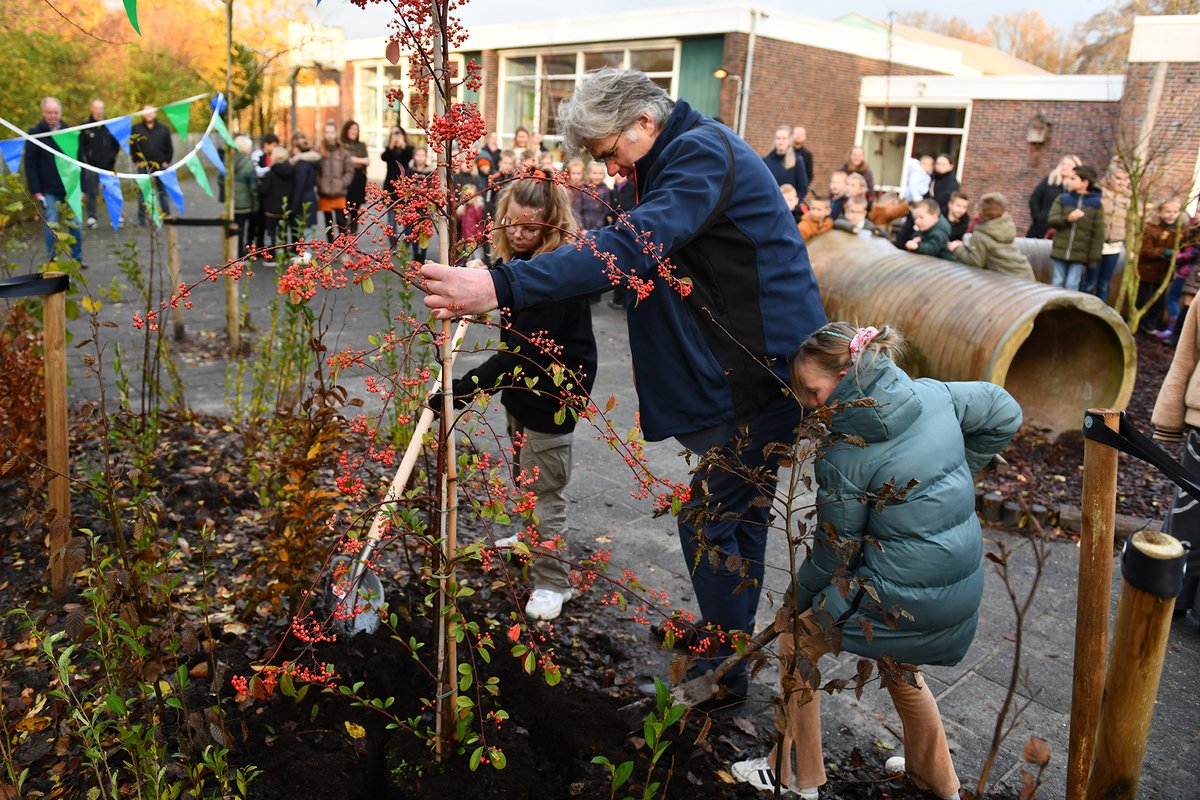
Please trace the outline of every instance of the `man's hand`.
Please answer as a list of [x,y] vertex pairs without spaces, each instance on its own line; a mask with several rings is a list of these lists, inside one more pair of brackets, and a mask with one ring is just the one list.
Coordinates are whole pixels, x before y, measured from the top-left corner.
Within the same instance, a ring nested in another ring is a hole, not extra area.
[[420,270],[425,282],[424,290],[428,293],[424,300],[425,306],[433,310],[436,319],[446,319],[491,311],[497,307],[495,288],[490,272],[485,270],[457,268],[428,261]]
[[1067,215],[1067,220],[1070,222],[1075,222],[1081,219],[1085,216],[1085,212],[1081,209],[1076,208]]

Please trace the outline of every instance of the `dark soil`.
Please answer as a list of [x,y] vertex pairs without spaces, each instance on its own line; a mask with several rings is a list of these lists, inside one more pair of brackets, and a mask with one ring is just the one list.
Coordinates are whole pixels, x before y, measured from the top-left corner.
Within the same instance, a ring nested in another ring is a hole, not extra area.
[[[1067,433],[1055,441],[1050,441],[1036,432],[1021,430],[1003,454],[1011,468],[1006,474],[991,474],[984,479],[983,486],[987,491],[998,491],[1007,496],[1024,498],[1029,504],[1041,504],[1053,510],[1064,504],[1078,508],[1081,504],[1084,440],[1080,433]],[[1150,465],[1121,453],[1119,460],[1117,513],[1161,522],[1171,501],[1175,485]],[[1171,364],[1174,349],[1143,331],[1136,336],[1138,368],[1134,390],[1126,412],[1131,422],[1149,436],[1151,430],[1150,419],[1159,388]],[[1183,445],[1161,443],[1177,460]]]

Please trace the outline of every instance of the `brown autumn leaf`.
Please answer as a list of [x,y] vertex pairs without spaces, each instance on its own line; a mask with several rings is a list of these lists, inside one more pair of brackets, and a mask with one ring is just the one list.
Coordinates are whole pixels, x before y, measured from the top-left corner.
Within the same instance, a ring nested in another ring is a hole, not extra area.
[[688,656],[680,655],[673,658],[668,668],[668,679],[672,685],[678,684],[685,676],[691,660]]
[[46,729],[50,725],[52,721],[50,717],[42,716],[30,716],[19,721],[15,726],[17,731],[26,732],[39,732]]
[[1050,760],[1051,754],[1047,742],[1043,739],[1037,736],[1031,736],[1024,742],[1023,753],[1023,757],[1026,762],[1043,768],[1047,766]]

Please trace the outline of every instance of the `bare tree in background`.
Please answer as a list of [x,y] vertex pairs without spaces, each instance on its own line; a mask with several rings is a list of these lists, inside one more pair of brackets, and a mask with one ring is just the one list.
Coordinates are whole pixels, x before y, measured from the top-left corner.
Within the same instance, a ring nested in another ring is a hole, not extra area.
[[1200,13],[1200,0],[1129,0],[1115,3],[1076,26],[1074,40],[1082,42],[1068,71],[1076,73],[1100,74],[1125,72],[1131,39],[1134,18],[1138,16],[1161,15],[1179,15]]

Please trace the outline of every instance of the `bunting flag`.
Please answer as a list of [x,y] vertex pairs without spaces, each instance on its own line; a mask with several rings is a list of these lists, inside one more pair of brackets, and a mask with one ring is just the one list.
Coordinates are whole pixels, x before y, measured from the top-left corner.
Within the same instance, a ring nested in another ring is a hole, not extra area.
[[[78,131],[52,132],[51,137],[61,152],[73,159],[78,159],[80,134]],[[56,159],[56,161],[61,161],[61,159]]]
[[135,180],[142,195],[142,202],[146,209],[146,213],[154,222],[156,226],[160,226],[161,224],[157,200],[157,193],[154,188],[152,179],[148,176],[143,176],[139,175]]
[[168,195],[177,208],[180,215],[185,215],[183,192],[179,180],[177,172],[173,169],[157,173],[157,176],[166,190]]
[[66,193],[66,200],[78,221],[82,221],[81,185],[80,178],[81,168],[77,163],[56,157],[55,163]]
[[128,116],[106,121],[105,126],[124,152],[128,155],[130,154],[130,142],[132,130],[132,118]]
[[11,173],[16,174],[19,170],[23,155],[25,145],[23,140],[17,139],[9,140],[0,141],[0,152],[6,165]]
[[98,176],[102,192],[114,231],[119,230],[124,200],[119,179],[112,175],[106,174],[99,174]]
[[191,157],[184,162],[191,172],[194,177],[197,184],[210,198],[214,196],[208,180],[207,175],[199,158]]
[[225,175],[225,166],[214,144],[209,136],[205,136],[200,143],[201,150],[214,166],[222,177]]
[[138,21],[137,8],[137,0],[124,0],[124,7],[131,25],[140,36],[140,29]]
[[179,136],[186,142],[188,134],[190,119],[190,101],[184,101],[161,107],[163,112]]
[[228,130],[222,117],[218,114],[213,116],[214,128],[220,135],[229,147],[236,149],[237,145]]

